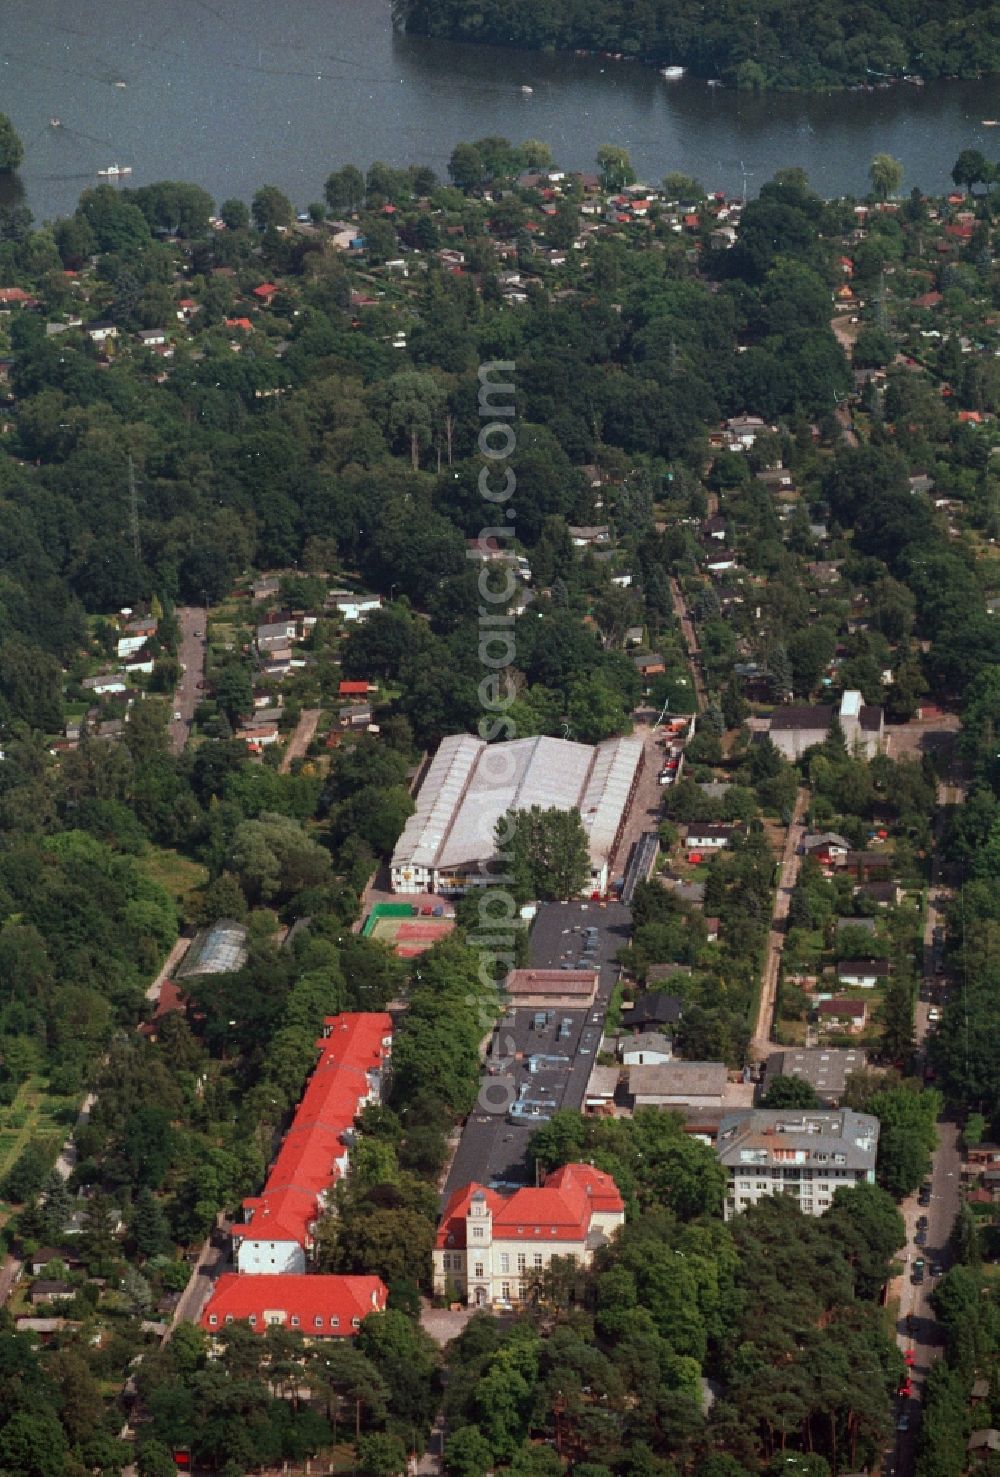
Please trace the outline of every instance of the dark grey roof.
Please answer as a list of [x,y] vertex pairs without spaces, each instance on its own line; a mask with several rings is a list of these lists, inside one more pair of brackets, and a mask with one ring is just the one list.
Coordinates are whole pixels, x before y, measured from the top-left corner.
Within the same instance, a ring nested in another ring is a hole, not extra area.
[[772,731],[784,731],[805,730],[828,731],[833,721],[835,710],[832,705],[794,705],[775,709],[771,714],[770,725]]
[[647,991],[629,1008],[627,1003],[623,1006],[622,1023],[624,1027],[642,1029],[652,1025],[675,1024],[681,1020],[683,1011],[683,1002],[680,997],[659,991]]

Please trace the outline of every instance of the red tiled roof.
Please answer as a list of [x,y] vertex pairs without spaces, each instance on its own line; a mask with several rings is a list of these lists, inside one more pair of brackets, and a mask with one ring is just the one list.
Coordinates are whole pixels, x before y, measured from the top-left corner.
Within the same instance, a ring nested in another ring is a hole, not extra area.
[[437,1247],[464,1248],[466,1244],[466,1217],[473,1195],[483,1194],[492,1214],[494,1238],[529,1240],[544,1236],[565,1241],[584,1242],[589,1232],[592,1215],[596,1212],[621,1213],[624,1207],[615,1182],[609,1175],[588,1165],[576,1163],[567,1165],[549,1175],[541,1188],[523,1188],[506,1197],[473,1182],[454,1193],[443,1212],[436,1239]]
[[270,282],[265,282],[253,289],[253,293],[257,298],[265,299],[276,294],[278,290],[277,286]]
[[305,1246],[320,1209],[321,1198],[340,1175],[339,1162],[346,1153],[343,1136],[352,1126],[369,1092],[369,1073],[379,1069],[388,1055],[387,1041],[392,1035],[391,1017],[385,1012],[341,1014],[325,1021],[325,1035],[318,1043],[320,1058],[304,1092],[294,1118],[278,1152],[261,1195],[242,1202],[248,1219],[232,1228],[233,1239],[287,1240]]
[[295,1274],[273,1275],[245,1275],[226,1273],[217,1280],[213,1294],[200,1319],[201,1327],[216,1332],[231,1322],[247,1320],[255,1332],[263,1334],[269,1324],[298,1329],[307,1337],[349,1337],[357,1331],[355,1325],[374,1312],[385,1311],[388,1293],[385,1284],[376,1276],[352,1276]]
[[36,300],[26,291],[22,288],[16,286],[7,288],[0,288],[0,303],[8,304],[15,303],[34,303]]
[[339,682],[338,695],[367,695],[369,685],[367,681],[361,681],[343,680]]
[[141,1024],[138,1028],[139,1034],[146,1036],[155,1035],[156,1024],[166,1015],[183,1011],[186,1007],[186,997],[174,981],[167,979],[162,982],[153,1015],[150,1020]]
[[225,319],[225,326],[228,328],[238,328],[248,332],[252,330],[253,325],[248,317],[238,317],[231,319]]

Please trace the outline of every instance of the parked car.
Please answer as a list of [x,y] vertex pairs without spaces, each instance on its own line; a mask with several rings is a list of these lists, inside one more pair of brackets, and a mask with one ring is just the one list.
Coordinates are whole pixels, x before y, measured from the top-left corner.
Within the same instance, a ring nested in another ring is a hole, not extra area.
[[922,1247],[926,1245],[927,1233],[925,1229],[918,1229],[914,1236],[914,1241],[917,1246]]
[[896,1424],[897,1431],[902,1433],[909,1431],[910,1421],[909,1413],[905,1410],[899,1414]]
[[930,1271],[931,1276],[938,1277],[944,1274],[945,1269],[943,1263],[939,1261],[931,1262]]

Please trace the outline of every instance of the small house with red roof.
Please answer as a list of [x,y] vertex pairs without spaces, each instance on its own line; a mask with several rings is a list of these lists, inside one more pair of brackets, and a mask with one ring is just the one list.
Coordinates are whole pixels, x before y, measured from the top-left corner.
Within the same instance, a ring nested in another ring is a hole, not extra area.
[[444,1209],[433,1254],[435,1293],[478,1307],[519,1304],[528,1295],[532,1281],[545,1271],[554,1257],[571,1258],[583,1266],[589,1265],[596,1249],[605,1244],[625,1221],[624,1203],[612,1176],[590,1165],[573,1162],[548,1175],[541,1188],[527,1187],[505,1196],[474,1182],[454,1192]]
[[186,1011],[187,998],[172,979],[163,980],[157,999],[154,1011],[151,1019],[138,1025],[138,1033],[153,1043],[157,1041],[164,1017]]
[[364,680],[345,680],[340,681],[338,687],[338,695],[342,697],[367,697],[369,693],[369,683]]
[[276,285],[270,282],[264,282],[253,289],[253,294],[259,302],[266,306],[270,305],[279,290]]
[[347,1338],[356,1335],[365,1317],[385,1310],[388,1294],[386,1284],[378,1276],[356,1275],[301,1275],[243,1276],[237,1273],[225,1273],[217,1279],[212,1295],[200,1318],[202,1328],[213,1334],[237,1322],[246,1322],[254,1333],[264,1334],[269,1326],[300,1331],[305,1338]]

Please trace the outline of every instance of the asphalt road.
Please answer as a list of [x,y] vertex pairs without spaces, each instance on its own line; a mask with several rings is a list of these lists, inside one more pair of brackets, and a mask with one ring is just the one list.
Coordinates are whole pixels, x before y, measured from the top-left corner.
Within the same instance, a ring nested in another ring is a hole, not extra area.
[[206,611],[198,607],[179,607],[176,612],[180,633],[178,656],[181,667],[180,679],[174,695],[169,728],[172,747],[176,753],[183,749],[189,736],[195,710],[200,698],[199,684],[203,681],[205,658]]
[[[908,1229],[903,1276],[889,1288],[890,1296],[899,1298],[900,1314],[897,1326],[897,1341],[902,1351],[912,1350],[915,1360],[912,1370],[913,1397],[898,1403],[897,1419],[905,1414],[909,1429],[896,1433],[895,1443],[884,1464],[885,1477],[910,1477],[916,1466],[923,1388],[928,1370],[942,1352],[943,1339],[929,1302],[937,1279],[929,1274],[935,1260],[948,1267],[947,1245],[960,1202],[961,1155],[958,1146],[959,1130],[954,1123],[938,1120],[938,1146],[933,1156],[930,1205],[920,1207],[914,1195],[900,1206]],[[942,1005],[948,991],[948,979],[937,971],[942,963],[940,941],[944,935],[944,912],[950,898],[950,889],[941,883],[939,862],[935,856],[925,918],[921,989],[915,1015],[915,1036],[918,1064],[923,1065],[925,1042],[934,1025],[927,1020],[930,1007]],[[939,787],[936,828],[939,832],[944,809],[962,800],[962,789],[950,780]],[[918,1248],[914,1242],[917,1218],[927,1216],[926,1245]],[[925,1263],[924,1280],[913,1283],[913,1266],[919,1256]]]
[[[542,904],[534,921],[530,943],[530,963],[536,968],[557,968],[564,962],[575,962],[583,955],[583,928],[594,925],[599,928],[596,961],[600,975],[595,1003],[587,1010],[553,1010],[553,1018],[542,1031],[534,1029],[535,1008],[512,1010],[498,1026],[497,1072],[485,1074],[479,1103],[467,1121],[443,1191],[445,1201],[455,1189],[474,1181],[502,1188],[528,1182],[526,1149],[534,1127],[510,1124],[506,1110],[525,1085],[529,1096],[558,1108],[580,1109],[599,1045],[608,1001],[619,971],[614,959],[631,934],[631,913],[621,904],[569,903]],[[527,1059],[539,1055],[568,1058],[533,1073],[528,1070]],[[560,1024],[565,1019],[572,1022],[567,1036],[559,1040]]]

